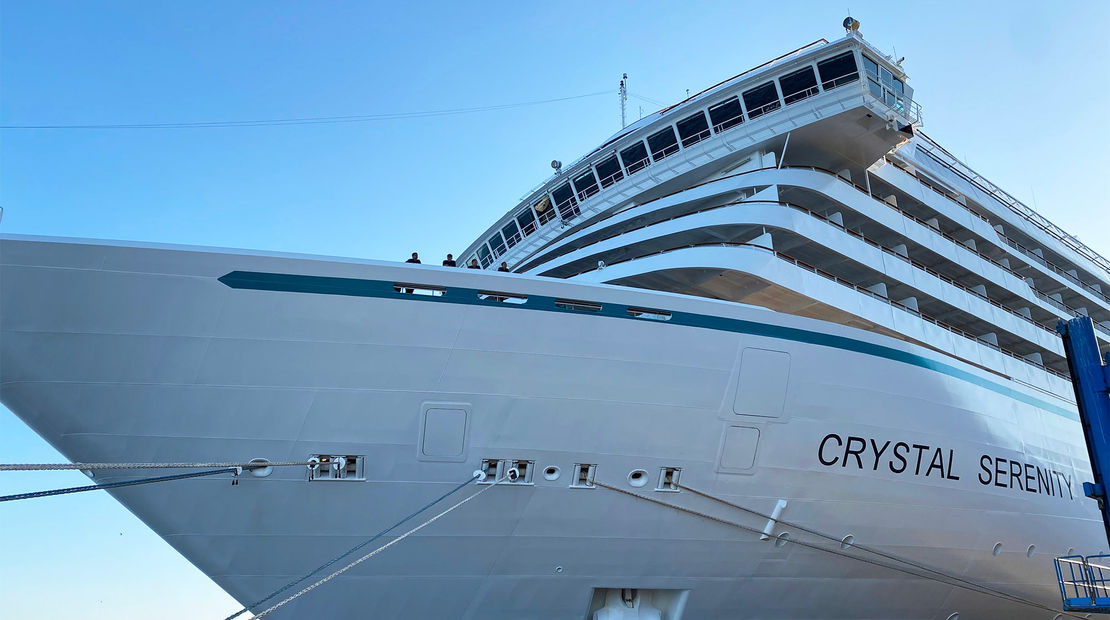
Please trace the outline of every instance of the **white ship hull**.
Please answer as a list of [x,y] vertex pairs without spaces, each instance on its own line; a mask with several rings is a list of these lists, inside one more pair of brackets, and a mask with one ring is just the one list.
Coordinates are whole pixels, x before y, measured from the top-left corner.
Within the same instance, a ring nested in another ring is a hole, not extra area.
[[[596,480],[762,530],[767,520],[681,492],[654,491],[661,467],[681,467],[681,483],[767,514],[784,499],[783,519],[1054,607],[1059,604],[1051,557],[1100,547],[1104,531],[1094,502],[1082,497],[1081,482],[1091,479],[1081,428],[1068,401],[914,345],[860,330],[733,304],[655,292],[478,271],[226,251],[7,237],[0,244],[0,400],[73,461],[148,461],[303,460],[313,454],[365,455],[365,480],[309,481],[303,468],[279,468],[268,478],[208,478],[116,490],[114,496],[243,604],[252,602],[392,524],[470,476],[485,458],[535,461],[534,484],[502,485],[279,611],[274,617],[521,618],[587,618],[596,588],[685,591],[683,618],[949,618],[1051,618],[1053,614],[791,543],[761,542],[759,535],[600,488],[571,488],[576,463],[596,464]],[[463,426],[429,434],[425,413],[436,406],[466,412]],[[839,545],[779,523],[772,534],[841,551]],[[446,287],[441,297],[392,291],[394,282]],[[529,298],[524,305],[479,300],[477,291],[511,292]],[[276,274],[255,290],[225,276],[233,272]],[[627,306],[669,311],[669,322],[629,316]],[[555,298],[598,302],[598,313],[556,307]],[[648,485],[634,489],[627,476],[638,468],[647,471]],[[541,476],[547,466],[561,468],[557,481]],[[97,482],[133,477],[97,474]]]

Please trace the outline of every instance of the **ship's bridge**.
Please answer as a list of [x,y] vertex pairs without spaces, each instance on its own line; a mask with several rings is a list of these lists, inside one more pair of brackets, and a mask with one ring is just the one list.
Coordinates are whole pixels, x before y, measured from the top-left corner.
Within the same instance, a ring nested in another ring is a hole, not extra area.
[[636,123],[541,185],[461,255],[488,268],[501,263],[515,272],[688,294],[762,306],[782,312],[855,326],[921,344],[1056,394],[1067,394],[1066,361],[1054,328],[1057,320],[1084,313],[1093,319],[1102,347],[1110,351],[1110,275],[1102,259],[966,167],[920,131],[921,113],[899,64],[853,33],[835,43],[816,42],[735,77]]
[[496,267],[503,260],[513,270],[520,270],[536,252],[563,236],[608,215],[729,173],[767,152],[779,153],[779,162],[798,161],[860,176],[864,169],[910,135],[921,120],[921,112],[901,66],[853,33],[833,43],[820,40],[747,71],[654,114],[619,132],[597,149],[546,180],[460,254],[468,264],[475,259],[484,268]]

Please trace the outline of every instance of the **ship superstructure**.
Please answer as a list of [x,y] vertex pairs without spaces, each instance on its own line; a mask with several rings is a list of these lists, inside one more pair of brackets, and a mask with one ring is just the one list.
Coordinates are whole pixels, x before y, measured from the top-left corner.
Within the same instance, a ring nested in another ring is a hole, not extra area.
[[[256,614],[301,587],[307,572],[372,539],[397,540],[397,520],[465,487],[485,489],[482,496],[267,616],[616,620],[1057,618],[1053,556],[1100,548],[1104,531],[1095,503],[1081,495],[1091,472],[1055,321],[1078,313],[1092,316],[1104,352],[1110,342],[1110,277],[1106,260],[977,174],[921,132],[921,112],[902,67],[851,30],[842,40],[812,43],[638,121],[537,187],[459,256],[483,270],[238,250],[0,235],[0,400],[74,463],[312,462],[311,468],[272,467],[232,484],[211,477],[111,490],[114,497]],[[136,473],[105,469],[96,482],[128,481]]]
[[1092,316],[1103,347],[1110,341],[1110,262],[965,165],[920,130],[921,112],[901,66],[854,34],[834,43],[818,41],[739,75],[639,121],[541,184],[462,253],[491,269],[504,260],[515,272],[676,292],[763,306],[777,311],[855,326],[922,344],[1054,393],[1068,394],[1067,368],[1055,321],[1080,314]]

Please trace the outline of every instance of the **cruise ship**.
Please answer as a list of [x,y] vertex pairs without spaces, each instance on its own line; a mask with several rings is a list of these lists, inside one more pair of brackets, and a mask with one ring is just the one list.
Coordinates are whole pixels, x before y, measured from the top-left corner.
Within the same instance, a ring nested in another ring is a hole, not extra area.
[[[113,496],[253,613],[275,618],[536,619],[1062,619],[1052,557],[1106,548],[1099,509],[1081,490],[1092,475],[1056,322],[1079,314],[1092,317],[1103,352],[1110,349],[1110,262],[983,177],[922,132],[922,112],[902,65],[867,42],[848,19],[844,38],[805,45],[639,120],[538,185],[461,253],[460,268],[214,248],[10,235],[0,237],[0,401],[72,461],[80,463],[306,462],[312,465],[253,469],[230,485],[226,475],[114,489]],[[352,561],[384,542],[400,542],[337,575],[347,560],[310,572],[384,531]],[[150,472],[96,471],[93,482],[127,481]],[[390,527],[422,508],[429,510],[399,528]]]

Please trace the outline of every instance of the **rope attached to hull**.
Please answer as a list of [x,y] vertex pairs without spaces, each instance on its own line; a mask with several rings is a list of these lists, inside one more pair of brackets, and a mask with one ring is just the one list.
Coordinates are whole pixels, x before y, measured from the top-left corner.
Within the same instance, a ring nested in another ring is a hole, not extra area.
[[[790,539],[789,543],[872,565],[916,577],[938,582],[946,585],[997,598],[1013,603],[1024,605],[1071,618],[1083,618],[1085,617],[1066,612],[999,590],[933,569],[924,567],[914,562],[868,548],[860,548],[911,566],[924,572],[830,548],[806,541]],[[763,534],[763,530],[703,512],[669,503],[595,480],[594,485],[645,501],[756,534]],[[745,508],[684,486],[681,488],[750,513],[764,516],[763,513]],[[841,540],[793,524],[789,524],[803,531],[834,540],[839,544]],[[787,523],[779,519],[775,520],[780,523]],[[860,547],[853,543],[850,547]]]
[[312,461],[296,462],[272,462],[261,460],[247,462],[196,462],[174,463],[58,463],[20,464],[0,464],[0,471],[59,471],[72,470],[87,471],[110,470],[150,469],[199,469],[222,468],[241,468],[246,470],[270,467],[301,466],[311,466],[318,463]]
[[12,501],[45,497],[90,491],[111,489],[155,483],[203,477],[226,473],[236,474],[241,470],[233,467],[229,467],[212,470],[132,480],[40,491],[0,496],[0,502]]

